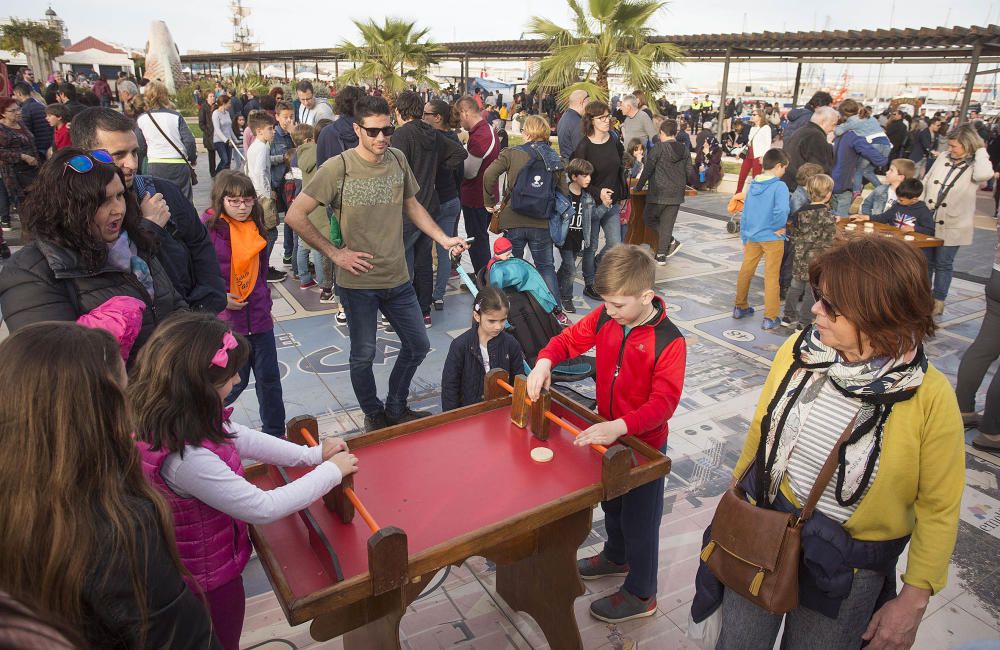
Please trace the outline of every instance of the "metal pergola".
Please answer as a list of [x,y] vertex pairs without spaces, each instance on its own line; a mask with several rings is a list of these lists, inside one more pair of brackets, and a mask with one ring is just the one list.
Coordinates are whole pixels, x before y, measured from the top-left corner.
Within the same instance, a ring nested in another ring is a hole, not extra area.
[[[961,120],[965,120],[976,76],[998,71],[994,69],[978,71],[979,63],[1000,63],[1000,25],[970,27],[780,32],[655,36],[651,42],[672,42],[685,52],[685,62],[722,62],[723,68],[720,107],[726,105],[730,64],[734,62],[793,62],[797,64],[792,102],[797,104],[801,85],[802,65],[812,63],[884,64],[889,63],[969,64],[960,109]],[[549,41],[540,39],[523,40],[475,41],[441,43],[439,60],[460,62],[462,78],[468,78],[470,61],[505,60],[538,60],[549,54]],[[256,62],[260,72],[264,61],[292,63],[293,77],[296,62],[314,62],[317,77],[319,61],[334,61],[335,75],[339,77],[339,63],[349,60],[339,48],[307,49],[182,55],[181,61],[189,64],[216,65]]]

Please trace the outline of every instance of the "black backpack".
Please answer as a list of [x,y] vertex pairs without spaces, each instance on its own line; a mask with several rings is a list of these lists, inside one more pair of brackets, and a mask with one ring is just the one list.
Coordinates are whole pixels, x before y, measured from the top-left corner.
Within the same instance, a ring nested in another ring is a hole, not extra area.
[[[510,308],[507,319],[511,326],[510,332],[520,344],[529,365],[534,366],[538,354],[549,342],[552,338],[561,332],[562,328],[554,316],[544,310],[529,292],[521,292],[513,288],[505,288],[504,292],[508,297]],[[479,289],[489,286],[489,267],[485,267],[476,274],[476,283]]]
[[555,204],[555,195],[556,175],[562,167],[558,165],[550,168],[541,154],[529,143],[516,148],[531,155],[532,159],[520,169],[512,188],[510,206],[515,212],[521,215],[541,219],[548,219],[554,210]]

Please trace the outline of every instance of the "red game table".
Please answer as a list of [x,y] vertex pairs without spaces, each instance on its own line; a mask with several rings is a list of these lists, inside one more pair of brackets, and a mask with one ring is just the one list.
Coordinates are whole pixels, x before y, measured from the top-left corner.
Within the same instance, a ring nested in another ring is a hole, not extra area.
[[[547,394],[528,407],[523,376],[509,388],[501,371],[488,374],[485,402],[363,435],[350,441],[351,450],[359,459],[359,472],[307,510],[267,525],[249,527],[254,545],[290,625],[311,621],[310,635],[319,642],[342,635],[345,649],[399,648],[399,622],[406,608],[441,568],[461,563],[470,556],[482,556],[496,563],[496,589],[511,608],[533,615],[553,648],[583,648],[572,605],[584,591],[576,566],[576,552],[590,531],[593,506],[670,473],[670,458],[629,435],[608,449],[574,446],[572,428],[584,429],[602,418],[558,393]],[[273,489],[309,470],[258,465],[247,469],[247,477],[262,489]],[[288,438],[312,443],[319,438],[314,417],[295,417],[288,425]],[[550,463],[533,462],[530,451],[541,445],[555,452]],[[355,505],[362,517],[354,518]]]

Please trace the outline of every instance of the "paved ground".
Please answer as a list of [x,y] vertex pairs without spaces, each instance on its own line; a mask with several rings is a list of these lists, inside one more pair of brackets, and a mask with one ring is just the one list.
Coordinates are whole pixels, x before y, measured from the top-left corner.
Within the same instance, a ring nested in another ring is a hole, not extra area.
[[[672,423],[668,452],[674,466],[665,488],[657,616],[621,625],[605,625],[587,615],[588,602],[619,587],[615,578],[586,583],[588,593],[577,601],[576,611],[586,649],[682,648],[695,647],[684,637],[701,536],[726,485],[772,358],[784,336],[760,331],[758,319],[735,322],[729,316],[740,257],[739,240],[725,232],[723,211],[727,196],[708,194],[690,199],[678,219],[677,234],[685,246],[658,274],[658,289],[669,304],[670,314],[687,338],[689,357],[684,396]],[[1000,459],[967,447],[967,481],[957,547],[952,561],[948,586],[932,599],[914,647],[924,650],[956,648],[967,642],[1000,638]],[[355,434],[362,422],[348,377],[346,327],[338,327],[328,306],[319,304],[315,291],[300,291],[292,279],[272,289],[287,416],[309,413],[319,416],[323,434]],[[511,611],[495,593],[493,568],[480,558],[473,558],[444,575],[443,585],[417,600],[402,621],[403,647],[411,650],[452,647],[487,649],[548,647],[531,618]],[[976,233],[976,244],[962,250],[957,262],[964,276],[954,282],[938,336],[926,346],[933,362],[953,379],[962,353],[977,333],[985,308],[982,285],[969,280],[988,275],[995,237],[991,218]],[[248,593],[247,616],[242,643],[244,648],[340,648],[339,640],[316,644],[309,636],[307,624],[290,629],[255,558],[245,572]],[[432,350],[412,384],[411,405],[439,410],[439,391],[444,354],[451,340],[469,326],[471,298],[451,283],[444,312],[434,312],[434,325],[429,331]],[[376,377],[383,390],[399,343],[394,334],[381,332]],[[251,389],[237,403],[237,419],[251,425],[260,422]],[[593,532],[580,550],[581,556],[598,550],[605,534],[600,508],[595,510]],[[208,205],[209,177],[203,155],[195,199],[200,210]],[[751,304],[762,304],[762,281],[758,277],[752,285]],[[579,297],[577,319],[595,305]],[[593,385],[577,385],[583,393],[592,393]],[[279,263],[280,245],[274,251]]]

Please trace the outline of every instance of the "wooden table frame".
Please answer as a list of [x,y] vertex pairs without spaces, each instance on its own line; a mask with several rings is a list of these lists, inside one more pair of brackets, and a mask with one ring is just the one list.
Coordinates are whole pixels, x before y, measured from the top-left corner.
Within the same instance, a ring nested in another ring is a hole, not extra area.
[[[888,224],[866,221],[860,221],[849,218],[837,218],[838,237],[847,238],[869,236],[881,236],[888,234],[897,239],[918,248],[933,248],[942,246],[945,242],[939,238],[915,232],[904,232],[897,228]],[[855,230],[846,232],[846,226],[850,224],[855,225]],[[868,230],[863,226],[868,222],[874,227]],[[903,239],[908,235],[913,236],[911,240]]]
[[[404,531],[394,527],[382,528],[368,539],[369,572],[334,583],[304,597],[294,596],[275,551],[257,526],[250,526],[250,534],[262,564],[289,623],[294,626],[311,620],[310,634],[321,642],[344,634],[345,650],[399,648],[399,623],[405,611],[439,569],[459,564],[471,556],[481,556],[496,563],[496,590],[510,607],[533,616],[553,648],[583,648],[573,609],[574,600],[585,592],[576,565],[577,550],[591,530],[593,506],[668,474],[672,460],[642,441],[627,435],[609,448],[602,459],[602,481],[533,509],[409,556]],[[349,441],[354,451],[441,424],[512,405],[514,398],[488,377],[485,402],[369,433]],[[540,406],[549,399],[585,421],[594,424],[604,419],[556,391],[537,401]],[[303,442],[300,430],[304,428],[318,441],[317,422],[311,415],[289,420],[286,436],[292,441]],[[342,510],[343,489],[335,489],[324,500],[329,509]],[[247,468],[248,479],[270,470],[265,465]]]

